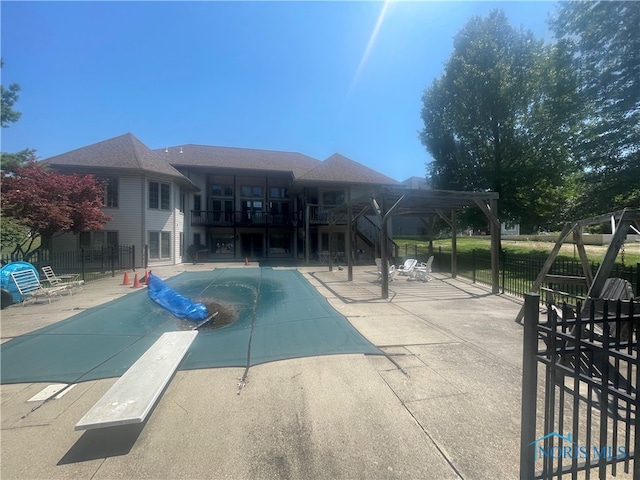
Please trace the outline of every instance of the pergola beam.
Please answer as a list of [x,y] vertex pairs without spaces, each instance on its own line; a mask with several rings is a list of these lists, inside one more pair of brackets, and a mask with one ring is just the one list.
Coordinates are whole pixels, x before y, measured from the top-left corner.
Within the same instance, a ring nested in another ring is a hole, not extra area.
[[[345,213],[349,217],[348,224],[350,229],[359,217],[367,211],[373,210],[380,221],[381,237],[381,248],[382,298],[388,298],[388,271],[389,267],[388,236],[388,222],[394,216],[408,216],[431,219],[431,226],[428,225],[431,237],[436,218],[439,215],[452,229],[452,247],[454,251],[452,258],[452,275],[456,275],[455,251],[456,247],[456,210],[465,207],[483,204],[489,212],[497,211],[498,194],[494,192],[457,192],[459,191],[409,189],[405,187],[379,187],[360,197],[348,200],[343,204],[332,209],[332,213]],[[489,217],[492,225],[492,271],[495,285],[493,293],[497,293],[497,279],[499,279],[499,221],[492,213]],[[353,246],[349,245],[347,249],[351,250]],[[429,248],[432,252],[432,242]],[[352,255],[350,250],[347,255]],[[389,209],[386,205],[392,205]]]

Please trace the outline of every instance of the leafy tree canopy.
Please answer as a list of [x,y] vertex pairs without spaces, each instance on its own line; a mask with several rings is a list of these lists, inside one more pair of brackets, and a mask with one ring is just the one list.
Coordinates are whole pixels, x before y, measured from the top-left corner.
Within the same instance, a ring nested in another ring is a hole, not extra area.
[[517,221],[531,229],[547,222],[549,217],[559,217],[567,195],[565,186],[575,167],[570,161],[567,152],[575,123],[573,113],[576,109],[575,83],[568,60],[561,50],[546,46],[530,33],[512,28],[502,10],[495,10],[487,18],[473,17],[454,39],[454,51],[446,64],[443,76],[435,81],[424,93],[422,115],[424,123],[421,140],[434,159],[430,167],[430,175],[436,188],[483,191],[492,190],[500,194],[500,219]]
[[579,75],[581,103],[583,107],[581,127],[573,153],[586,169],[582,178],[582,194],[577,200],[575,207],[576,216],[589,216],[640,204],[640,111],[640,2],[600,1],[571,1],[560,4],[558,14],[550,23],[561,48],[571,55],[574,67]]
[[35,154],[36,150],[27,148],[21,151],[14,153],[8,153],[2,152],[0,158],[0,170],[6,173],[14,172],[17,168],[21,166],[25,166],[28,162],[36,159]]
[[[11,83],[7,90],[0,84],[1,96],[1,126],[4,128],[8,127],[10,123],[16,123],[22,114],[12,109],[19,96],[20,86],[16,83]],[[3,65],[3,61],[0,59],[0,69]]]
[[3,175],[1,190],[3,201],[3,214],[28,229],[30,241],[28,252],[36,238],[41,237],[45,244],[55,233],[72,232],[82,232],[102,229],[110,217],[104,215],[101,209],[103,205],[104,186],[91,175],[66,175],[56,172],[37,162],[30,160],[23,166],[17,167],[13,173]]

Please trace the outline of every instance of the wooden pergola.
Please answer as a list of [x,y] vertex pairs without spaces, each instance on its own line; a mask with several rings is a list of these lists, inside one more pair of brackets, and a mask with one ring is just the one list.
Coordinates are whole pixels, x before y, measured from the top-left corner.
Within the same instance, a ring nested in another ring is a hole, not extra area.
[[[470,192],[423,189],[411,189],[404,187],[379,187],[373,189],[367,194],[354,199],[348,198],[345,203],[330,210],[330,228],[346,215],[347,220],[346,251],[349,281],[353,281],[353,250],[355,235],[355,223],[362,215],[373,213],[379,218],[381,231],[382,298],[388,298],[389,279],[388,274],[389,263],[388,240],[388,221],[395,216],[417,217],[425,224],[431,234],[437,217],[441,218],[450,226],[452,233],[452,261],[451,269],[453,278],[457,276],[456,253],[456,235],[457,227],[456,212],[463,207],[478,206],[489,220],[491,236],[492,293],[499,293],[499,269],[500,223],[494,212],[497,212],[498,192]],[[332,244],[330,240],[329,265],[332,269],[331,260],[333,256]]]

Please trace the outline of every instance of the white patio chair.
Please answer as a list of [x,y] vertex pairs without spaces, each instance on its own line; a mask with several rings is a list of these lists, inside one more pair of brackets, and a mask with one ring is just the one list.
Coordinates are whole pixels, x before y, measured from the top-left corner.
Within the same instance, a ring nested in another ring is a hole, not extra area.
[[66,286],[71,295],[74,287],[80,287],[84,284],[84,280],[79,280],[79,274],[68,274],[57,276],[54,272],[51,266],[43,266],[42,270],[45,276],[45,280],[48,282],[51,287],[62,286]]
[[410,258],[405,260],[404,264],[399,266],[396,270],[399,275],[410,275],[418,264],[418,260]]
[[[377,281],[381,281],[382,277],[382,263],[380,258],[376,258],[375,261],[377,268]],[[395,273],[395,266],[389,264],[388,275],[389,281],[393,281],[393,277]]]
[[51,304],[51,297],[56,294],[59,295],[70,287],[65,285],[44,288],[41,284],[36,275],[35,271],[30,269],[16,271],[11,273],[11,276],[16,286],[21,297],[21,300],[23,307],[28,299],[36,299],[40,297],[45,297]]
[[432,271],[432,264],[435,257],[431,256],[426,263],[423,263],[415,267],[411,275],[411,278],[427,282],[431,281],[433,278],[429,275]]

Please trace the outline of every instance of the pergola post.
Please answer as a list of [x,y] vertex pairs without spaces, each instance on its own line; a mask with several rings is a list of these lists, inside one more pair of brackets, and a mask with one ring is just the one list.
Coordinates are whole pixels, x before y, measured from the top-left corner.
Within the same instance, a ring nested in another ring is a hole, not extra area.
[[500,255],[501,233],[501,227],[497,217],[494,217],[498,207],[496,199],[491,199],[491,211],[495,220],[490,221],[491,243],[491,255],[492,277],[492,294],[498,294],[500,290],[499,283],[499,267]]
[[381,226],[381,261],[382,283],[382,299],[388,299],[389,270],[388,249],[388,222],[394,212],[402,203],[406,197],[406,195],[402,195],[388,211],[384,211],[386,207],[384,197],[382,199],[380,209],[382,219]]
[[500,223],[495,214],[498,208],[497,199],[491,199],[489,206],[481,200],[476,199],[475,203],[483,212],[490,222],[491,246],[491,258],[492,280],[492,294],[498,294],[500,289],[499,280],[500,245],[501,241]]
[[387,219],[383,216],[381,224],[381,271],[382,275],[381,282],[381,296],[384,300],[388,298],[389,282],[389,273],[388,250],[388,242],[386,241],[388,233],[387,223]]
[[452,235],[451,239],[452,245],[451,270],[452,278],[457,278],[457,218],[456,211],[452,209],[451,216],[451,225]]

